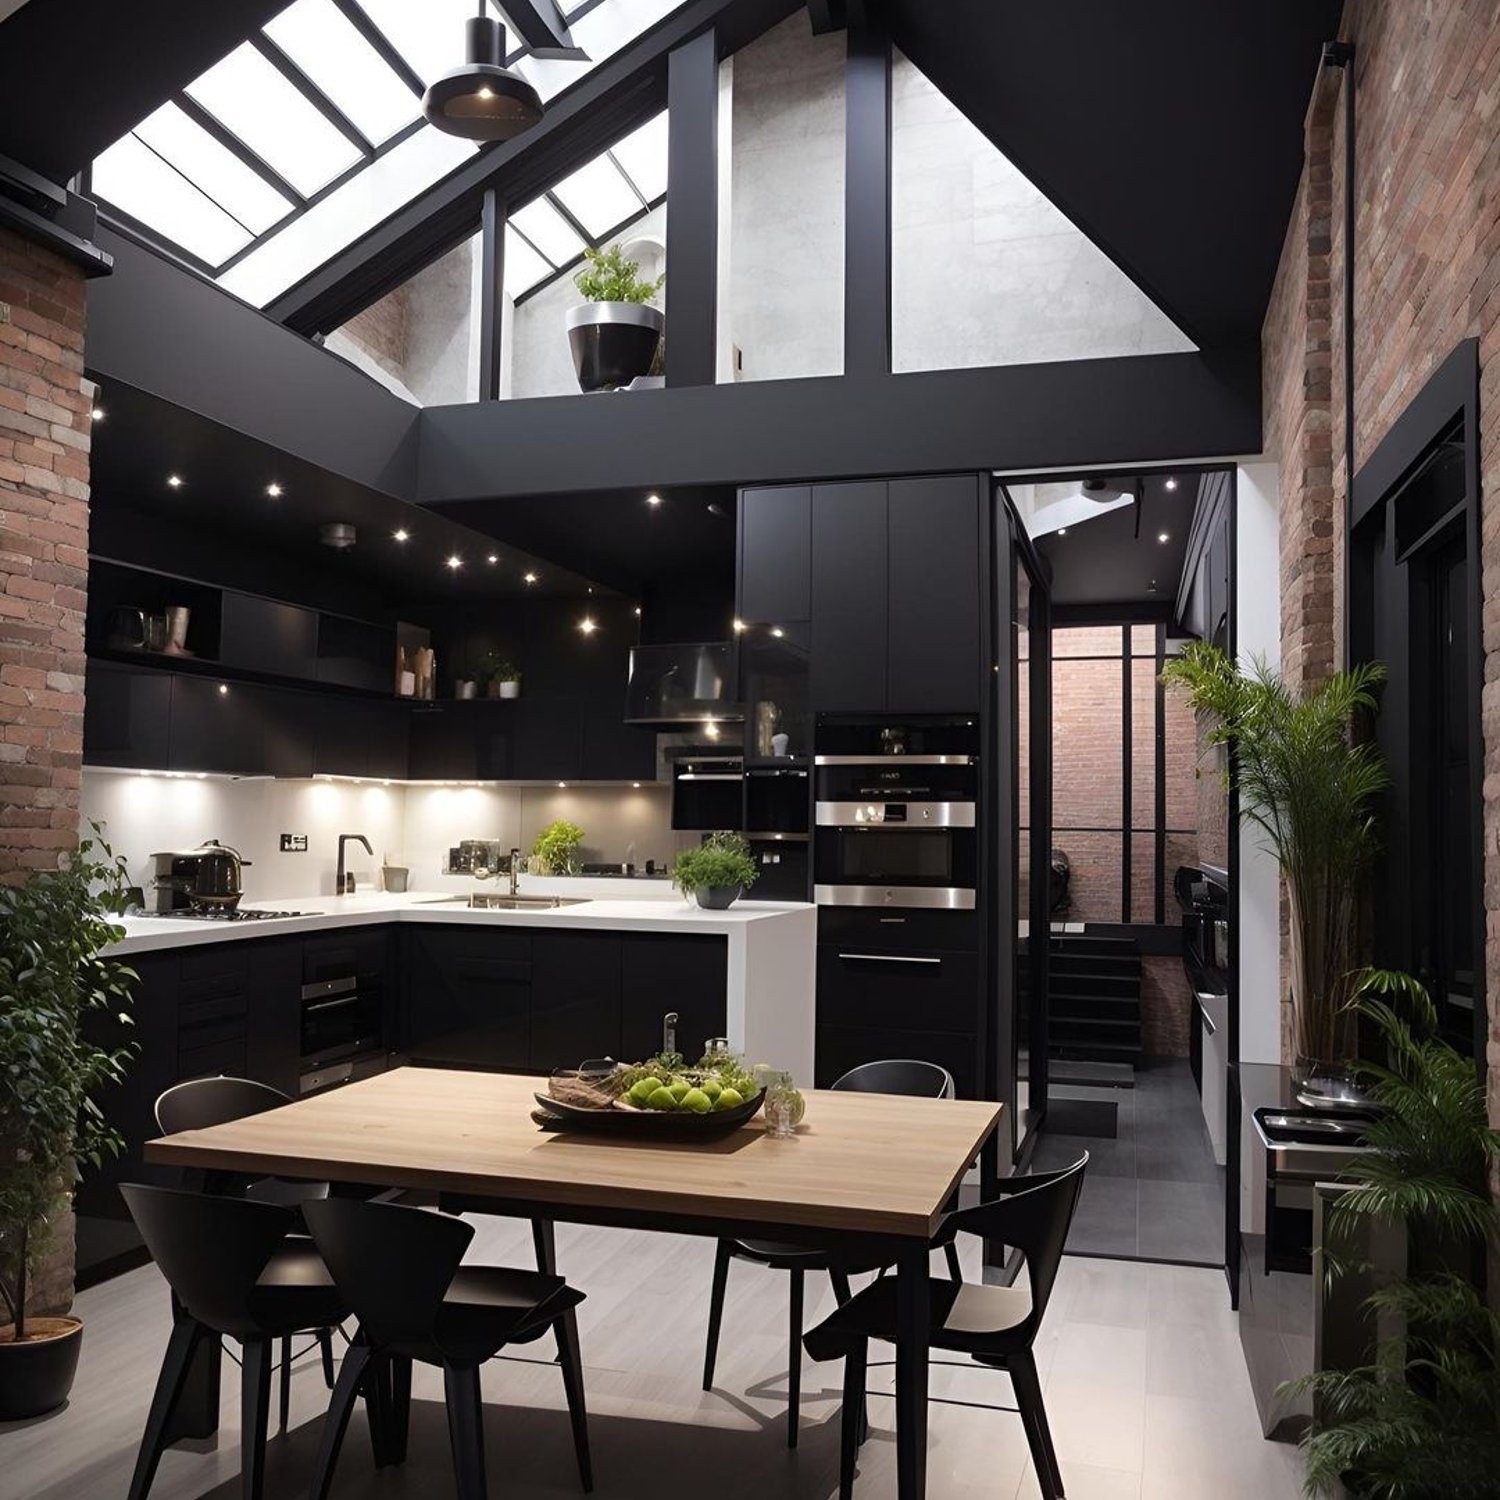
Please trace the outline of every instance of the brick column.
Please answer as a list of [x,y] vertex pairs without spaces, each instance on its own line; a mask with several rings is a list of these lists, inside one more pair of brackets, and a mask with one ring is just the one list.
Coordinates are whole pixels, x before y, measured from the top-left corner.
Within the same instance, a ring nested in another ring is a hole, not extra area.
[[[6,230],[0,230],[0,882],[18,884],[33,870],[49,868],[77,841],[84,691],[84,616],[86,603],[91,387],[84,374],[85,281],[70,263]],[[70,1215],[56,1233],[34,1286],[32,1305],[36,1311],[64,1311],[72,1300],[73,1235]]]

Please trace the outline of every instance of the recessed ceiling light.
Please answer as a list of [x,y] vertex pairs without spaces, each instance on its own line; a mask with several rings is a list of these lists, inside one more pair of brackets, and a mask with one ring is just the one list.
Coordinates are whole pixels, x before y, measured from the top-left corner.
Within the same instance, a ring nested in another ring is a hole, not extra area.
[[538,574],[528,571],[524,576],[524,582],[528,585],[532,585],[538,582]]
[[779,639],[784,637],[784,630],[780,627],[772,627],[771,634],[774,637]]
[[566,789],[568,784],[564,781],[559,781],[557,785],[559,789]]
[[224,683],[220,683],[218,686],[218,693],[222,696],[227,695],[229,691],[228,685]]
[[1157,539],[1160,544],[1167,544],[1170,540],[1170,533],[1163,531],[1158,533]]
[[579,621],[578,626],[579,631],[586,635],[591,635],[597,628],[596,622],[590,616],[585,616]]
[[404,529],[397,529],[393,534],[393,538],[396,542],[403,543],[409,540],[409,532]]
[[633,789],[640,789],[641,785],[640,781],[636,781],[632,783]]
[[182,487],[184,481],[179,475],[172,473],[167,476],[166,482],[169,487],[175,489]]
[[745,622],[739,619],[735,619],[733,623],[733,628],[736,633],[743,633],[747,628]]
[[487,556],[487,563],[491,565],[497,564],[499,560],[498,555],[494,553],[492,553]]
[[106,410],[98,405],[92,408],[90,415],[92,421],[97,422],[103,421],[106,416]]
[[462,565],[463,560],[458,554],[452,554],[446,560],[446,565],[450,570],[457,571]]
[[1168,477],[1165,481],[1164,487],[1168,491],[1175,491],[1178,483],[1176,477]]
[[642,610],[640,606],[634,607],[634,617],[640,618],[642,615]]
[[273,481],[266,486],[266,493],[268,497],[275,499],[281,497],[283,493],[283,488],[279,483]]
[[662,497],[658,494],[653,492],[646,497],[646,502],[649,506],[656,507],[660,506],[662,502]]

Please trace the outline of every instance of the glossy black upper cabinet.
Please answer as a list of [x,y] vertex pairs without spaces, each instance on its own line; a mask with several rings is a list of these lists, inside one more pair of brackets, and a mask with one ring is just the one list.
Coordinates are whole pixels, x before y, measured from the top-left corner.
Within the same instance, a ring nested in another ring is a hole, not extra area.
[[170,769],[248,775],[265,773],[264,714],[258,690],[245,684],[220,682],[210,677],[175,675],[171,680],[171,721],[168,762]]
[[146,769],[165,769],[168,765],[172,678],[162,673],[90,660],[87,667],[84,725],[84,761],[86,765]]
[[321,682],[380,692],[390,692],[393,686],[396,639],[395,629],[334,615],[321,614],[318,623],[316,677]]
[[813,710],[859,712],[885,709],[887,702],[888,486],[884,481],[818,485],[811,491],[811,695]]
[[221,605],[220,660],[224,667],[311,680],[317,676],[318,616],[314,611],[256,596],[225,590]]
[[743,490],[739,499],[740,534],[738,616],[745,621],[767,624],[810,619],[812,552],[812,490],[806,486],[784,486]]
[[978,711],[983,688],[981,578],[981,483],[975,474],[892,480],[888,486],[889,548],[888,678],[886,708],[897,713],[965,713]]

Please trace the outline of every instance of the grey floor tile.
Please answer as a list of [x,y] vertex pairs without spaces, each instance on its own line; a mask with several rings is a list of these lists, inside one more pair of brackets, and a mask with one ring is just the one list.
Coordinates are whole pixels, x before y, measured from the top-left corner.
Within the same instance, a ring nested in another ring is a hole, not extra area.
[[1224,1243],[1223,1189],[1217,1184],[1144,1180],[1137,1182],[1139,1197],[1138,1253],[1151,1258],[1185,1260],[1216,1264],[1222,1263]]
[[1086,1175],[1068,1240],[1068,1249],[1075,1253],[1110,1255],[1133,1257],[1139,1254],[1137,1182],[1131,1178]]

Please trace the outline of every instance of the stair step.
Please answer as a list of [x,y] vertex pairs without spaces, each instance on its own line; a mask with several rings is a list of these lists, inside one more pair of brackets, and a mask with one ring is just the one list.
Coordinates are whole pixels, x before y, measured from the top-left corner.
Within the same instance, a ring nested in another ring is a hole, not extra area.
[[1052,935],[1051,948],[1054,953],[1066,953],[1081,956],[1106,956],[1139,957],[1139,943],[1133,938],[1099,937],[1080,935]]
[[1115,1020],[1109,1020],[1092,1017],[1084,1018],[1062,1018],[1054,1015],[1049,1021],[1049,1040],[1059,1043],[1131,1041],[1139,1039],[1141,1024],[1139,1018]]
[[1131,1088],[1135,1087],[1135,1067],[1127,1062],[1054,1058],[1049,1057],[1048,1072],[1050,1084]]
[[1049,1015],[1052,1020],[1079,1020],[1098,1019],[1103,1020],[1140,1019],[1141,1009],[1137,998],[1098,996],[1056,996],[1052,997]]
[[1141,982],[1137,976],[1054,973],[1049,976],[1050,983],[1049,987],[1052,993],[1085,994],[1108,994],[1122,997],[1137,996],[1141,993]]
[[1139,955],[1081,955],[1053,952],[1049,956],[1049,969],[1055,972],[1071,972],[1085,974],[1118,975],[1139,975],[1142,965]]
[[1082,1061],[1107,1061],[1132,1063],[1141,1056],[1139,1044],[1088,1043],[1078,1042],[1074,1043],[1053,1043],[1049,1048],[1049,1056],[1067,1060]]

